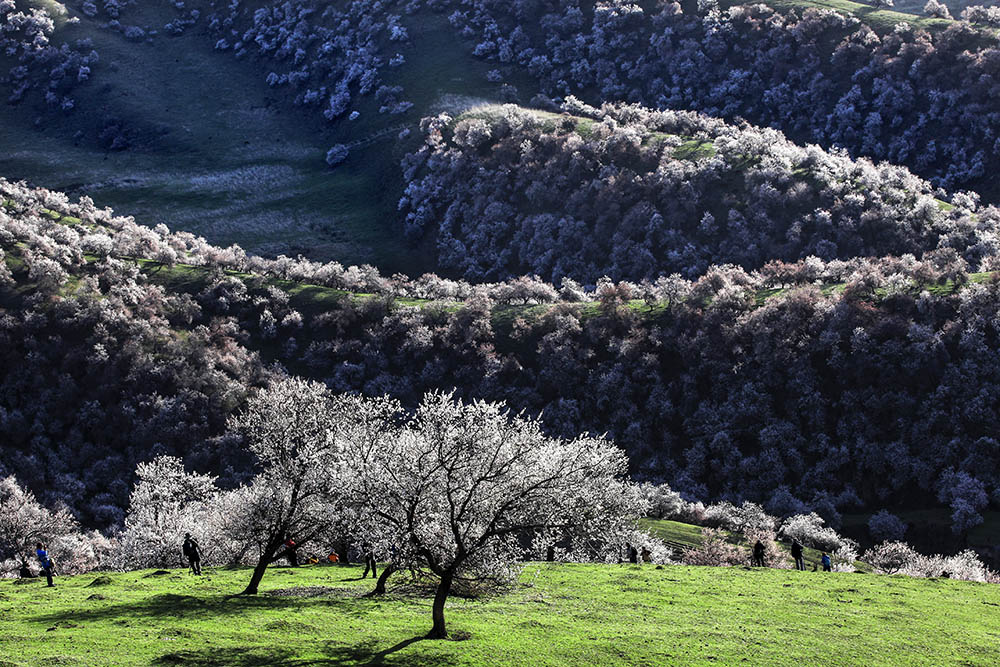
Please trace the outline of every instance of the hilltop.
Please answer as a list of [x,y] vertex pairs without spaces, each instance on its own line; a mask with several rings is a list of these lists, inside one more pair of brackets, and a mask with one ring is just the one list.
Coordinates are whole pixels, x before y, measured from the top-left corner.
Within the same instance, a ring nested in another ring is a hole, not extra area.
[[425,145],[404,162],[408,184],[399,208],[406,213],[406,232],[413,238],[432,238],[437,244],[439,266],[475,283],[532,273],[555,283],[565,278],[592,284],[605,275],[617,280],[650,280],[675,272],[689,278],[704,274],[710,265],[731,263],[752,271],[773,260],[796,261],[812,255],[827,260],[922,253],[948,246],[971,260],[995,237],[995,209],[970,210],[967,195],[954,196],[954,204],[935,198],[943,193],[904,169],[792,144],[776,131],[726,123],[697,114],[654,110],[636,105],[605,104],[598,110],[569,97],[562,116],[508,105],[477,107],[453,118],[445,114],[423,122]]
[[[959,22],[918,17],[844,1],[776,0],[771,6],[726,4],[718,17],[699,14],[691,4],[662,3],[655,8],[617,1],[598,11],[592,1],[568,4],[565,17],[543,4],[507,14],[508,3],[385,2],[374,12],[361,0],[334,4],[258,2],[224,5],[200,0],[178,6],[149,4],[26,3],[52,13],[45,54],[23,64],[15,57],[0,56],[12,105],[5,114],[8,130],[0,139],[0,174],[94,199],[145,221],[194,232],[219,245],[238,244],[259,255],[302,254],[312,258],[378,266],[384,273],[440,271],[432,241],[407,242],[397,204],[409,181],[398,163],[420,146],[419,119],[446,112],[455,117],[480,104],[514,102],[543,112],[571,94],[592,105],[627,100],[654,109],[692,109],[734,122],[738,119],[781,130],[796,143],[846,147],[853,156],[896,162],[949,191],[974,186],[989,201],[994,187],[986,177],[995,159],[993,117],[984,80],[995,36]],[[324,160],[331,147],[347,148],[346,160],[331,169]],[[30,44],[27,29],[8,36],[16,52]],[[679,63],[664,71],[656,63]],[[910,30],[894,30],[905,19]]]

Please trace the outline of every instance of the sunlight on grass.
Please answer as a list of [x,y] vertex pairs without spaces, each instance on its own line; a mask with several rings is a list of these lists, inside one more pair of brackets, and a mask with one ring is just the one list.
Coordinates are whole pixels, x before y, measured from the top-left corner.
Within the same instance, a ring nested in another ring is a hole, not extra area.
[[0,581],[0,658],[10,665],[69,664],[170,665],[356,665],[360,664],[465,665],[807,664],[897,665],[900,654],[914,665],[988,665],[995,659],[1000,613],[1000,586],[870,575],[672,566],[531,564],[512,591],[486,599],[451,599],[448,609],[454,634],[465,641],[419,641],[431,622],[426,591],[400,584],[383,599],[363,598],[373,583],[360,580],[358,566],[272,567],[258,598],[230,597],[247,581],[248,570],[211,569],[200,579],[176,569],[159,575],[149,571],[107,574],[110,583],[97,584],[98,574],[59,578],[53,590],[34,582]]

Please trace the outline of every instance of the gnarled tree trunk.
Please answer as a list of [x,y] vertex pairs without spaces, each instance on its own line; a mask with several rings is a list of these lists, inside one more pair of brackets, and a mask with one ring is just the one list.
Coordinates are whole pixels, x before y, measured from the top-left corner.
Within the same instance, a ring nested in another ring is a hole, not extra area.
[[261,554],[252,574],[251,579],[242,595],[256,595],[258,592],[258,588],[268,566],[273,560],[275,554],[283,543],[278,539],[272,539],[267,544]]
[[427,639],[443,639],[447,637],[447,632],[445,623],[444,612],[445,604],[450,592],[454,576],[454,570],[446,570],[442,576],[435,595],[432,614],[433,622],[433,626],[431,630],[427,635]]
[[386,594],[386,584],[389,577],[399,569],[394,563],[390,562],[383,570],[383,572],[379,577],[375,588],[369,595],[371,596]]

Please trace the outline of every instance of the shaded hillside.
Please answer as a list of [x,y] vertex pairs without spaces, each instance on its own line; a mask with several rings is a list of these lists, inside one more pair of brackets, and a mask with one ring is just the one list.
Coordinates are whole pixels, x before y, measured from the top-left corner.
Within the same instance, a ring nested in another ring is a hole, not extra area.
[[[445,111],[455,116],[479,102],[508,100],[552,109],[551,99],[573,94],[593,104],[628,100],[659,108],[690,109],[779,129],[798,142],[845,147],[854,155],[891,160],[949,189],[975,187],[991,200],[993,184],[987,177],[996,161],[995,37],[957,22],[910,17],[845,1],[773,0],[779,14],[764,5],[726,7],[722,13],[698,14],[688,4],[607,2],[597,11],[593,2],[388,1],[374,5],[360,0],[233,3],[191,0],[184,4],[69,1],[65,4],[27,1],[2,6],[13,55],[0,55],[3,86],[11,98],[0,140],[0,173],[90,197],[151,224],[161,222],[265,255],[290,254],[377,265],[387,273],[437,270],[432,244],[407,244],[395,203],[407,184],[396,164],[419,145],[418,118]],[[341,160],[332,170],[325,162],[329,150]],[[43,9],[34,21],[10,18]],[[32,47],[40,32],[46,48]],[[893,30],[905,18],[912,29]]]
[[955,253],[876,260],[775,262],[752,274],[733,267],[713,267],[694,282],[678,278],[645,285],[603,281],[589,297],[569,283],[558,289],[535,280],[477,287],[429,276],[414,280],[381,277],[374,269],[249,257],[237,249],[218,249],[189,234],[149,228],[48,191],[34,191],[1,181],[5,202],[0,217],[3,292],[0,335],[0,466],[52,501],[65,500],[90,526],[120,523],[135,463],[162,454],[179,455],[199,470],[215,470],[227,484],[241,479],[248,463],[222,435],[227,415],[243,404],[247,391],[284,370],[323,380],[334,390],[393,395],[412,406],[427,389],[456,388],[460,396],[506,400],[512,408],[540,414],[552,433],[606,432],[628,451],[639,477],[663,479],[696,498],[759,499],[774,513],[946,506],[959,533],[981,521],[980,513],[1000,500],[996,412],[991,409],[1000,394],[1000,283],[968,273]]

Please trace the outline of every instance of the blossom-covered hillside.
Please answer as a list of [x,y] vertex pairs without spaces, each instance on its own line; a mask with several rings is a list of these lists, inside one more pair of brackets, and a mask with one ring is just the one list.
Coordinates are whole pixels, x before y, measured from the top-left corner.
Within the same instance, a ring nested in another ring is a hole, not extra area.
[[382,277],[374,269],[250,257],[238,248],[218,249],[191,235],[146,227],[62,195],[1,181],[0,244],[3,249],[0,336],[0,474],[14,474],[47,501],[65,501],[87,525],[105,527],[121,522],[136,463],[171,454],[232,484],[247,474],[249,463],[225,433],[226,418],[244,405],[251,389],[287,372],[322,380],[333,390],[393,396],[412,407],[427,389],[456,389],[459,396],[499,399],[541,417],[551,434],[606,433],[629,452],[636,476],[664,480],[699,499],[761,500],[771,512],[784,515],[814,509],[836,525],[841,513],[864,507],[947,507],[959,537],[1000,501],[996,412],[991,409],[1000,393],[1000,284],[989,274],[969,274],[967,264],[953,249],[878,259],[774,261],[751,273],[731,266],[712,266],[694,281],[675,276],[649,283],[600,282],[590,294],[571,281],[555,287],[532,279],[476,287],[428,275],[416,280]]
[[975,194],[948,195],[902,168],[792,144],[778,131],[731,124],[689,112],[655,111],[632,105],[606,105],[597,110],[570,97],[561,115],[508,106],[476,108],[455,118],[445,115],[424,120],[425,146],[402,162],[409,183],[399,206],[406,214],[407,232],[417,239],[427,234],[437,242],[439,265],[474,282],[531,273],[556,282],[566,277],[591,284],[604,275],[617,279],[650,280],[676,272],[693,279],[713,264],[733,263],[751,271],[772,260],[795,261],[812,255],[827,260],[952,249],[976,267],[993,268],[1000,243],[1000,211],[979,205]]

